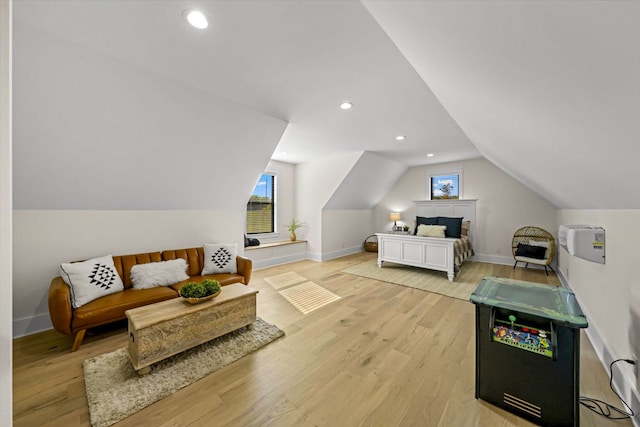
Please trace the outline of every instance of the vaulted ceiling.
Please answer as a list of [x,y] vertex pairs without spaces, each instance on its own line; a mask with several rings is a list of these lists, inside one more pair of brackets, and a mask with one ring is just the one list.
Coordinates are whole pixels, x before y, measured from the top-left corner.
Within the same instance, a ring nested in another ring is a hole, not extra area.
[[[640,208],[639,169],[634,165],[640,154],[640,49],[640,2],[572,2],[264,1],[232,1],[35,0],[14,2],[14,76],[18,126],[15,132],[18,195],[27,193],[33,171],[41,167],[73,183],[73,176],[48,169],[47,161],[33,161],[29,153],[45,152],[47,160],[74,154],[58,147],[69,142],[86,149],[86,137],[106,133],[97,146],[109,145],[111,152],[127,154],[137,142],[134,159],[124,163],[124,175],[138,188],[131,198],[161,178],[156,170],[183,159],[185,151],[195,157],[195,177],[202,181],[203,157],[216,157],[224,145],[254,156],[252,171],[264,168],[269,158],[296,163],[345,152],[370,152],[394,164],[415,165],[453,161],[483,156],[561,208]],[[47,101],[49,112],[64,108],[37,130],[37,116],[29,117],[31,107],[50,90],[56,96]],[[182,11],[194,8],[204,11],[211,23],[203,32],[186,25]],[[166,157],[150,159],[162,164],[143,168],[154,180],[136,182],[143,153],[159,149]],[[243,160],[228,149],[218,167],[222,170]],[[63,111],[79,116],[82,138],[75,137],[73,121]],[[151,134],[153,141],[145,141],[145,131],[155,123],[160,126]],[[352,101],[355,107],[346,111],[337,108],[342,101]],[[31,208],[34,196],[16,204]],[[241,183],[249,191],[256,175]],[[92,72],[84,80],[78,66]],[[160,86],[170,88],[166,94],[157,93]],[[402,143],[394,140],[399,134],[407,137]],[[40,196],[47,198],[46,181]],[[82,105],[93,108],[98,118]],[[74,168],[69,159],[64,168]],[[109,156],[105,148],[96,152]]]

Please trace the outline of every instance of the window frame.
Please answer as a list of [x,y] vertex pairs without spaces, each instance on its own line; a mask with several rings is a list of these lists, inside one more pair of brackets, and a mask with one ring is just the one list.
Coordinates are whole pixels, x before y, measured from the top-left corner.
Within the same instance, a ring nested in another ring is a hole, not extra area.
[[245,235],[257,238],[262,238],[278,236],[279,234],[277,217],[278,219],[278,210],[277,206],[278,200],[277,192],[278,182],[277,173],[266,171],[261,173],[260,177],[251,193],[253,195],[258,184],[262,179],[262,175],[268,175],[272,177],[272,227],[273,231],[268,232],[250,233],[248,230],[249,221],[248,220],[249,205],[250,201],[247,202],[245,216]]
[[[463,176],[463,167],[453,167],[449,168],[436,169],[428,171],[426,179],[427,188],[426,195],[428,200],[459,200],[463,199],[463,185],[464,181]],[[445,199],[437,198],[433,199],[432,188],[432,182],[433,178],[445,176],[449,176],[450,175],[458,175],[458,194],[457,198],[451,198]]]

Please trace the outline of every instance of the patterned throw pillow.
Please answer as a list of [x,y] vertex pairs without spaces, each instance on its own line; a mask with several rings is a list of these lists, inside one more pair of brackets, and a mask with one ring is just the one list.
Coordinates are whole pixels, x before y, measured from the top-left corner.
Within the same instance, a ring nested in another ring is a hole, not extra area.
[[107,255],[102,257],[96,258],[81,262],[60,264],[60,272],[63,280],[70,287],[71,295],[71,303],[74,308],[78,308],[98,298],[117,292],[123,291],[124,285],[114,265],[113,259],[111,255]]
[[465,221],[462,221],[461,228],[461,237],[469,237],[470,223],[469,219]]
[[221,273],[237,273],[237,265],[236,261],[237,251],[237,244],[204,244],[204,266],[202,271],[202,275]]

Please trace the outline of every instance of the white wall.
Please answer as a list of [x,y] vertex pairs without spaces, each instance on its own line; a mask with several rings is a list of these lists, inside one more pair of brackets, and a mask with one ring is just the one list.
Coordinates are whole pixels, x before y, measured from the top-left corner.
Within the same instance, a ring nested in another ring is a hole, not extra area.
[[14,336],[20,336],[51,328],[48,312],[47,293],[51,279],[58,275],[58,268],[61,263],[86,259],[108,254],[121,255],[201,246],[204,243],[237,243],[239,252],[244,254],[243,237],[244,215],[243,210],[225,211],[200,210],[168,211],[104,211],[14,210],[13,215],[13,293]]
[[321,158],[315,161],[296,165],[295,213],[298,220],[306,223],[306,226],[297,231],[298,238],[308,240],[307,252],[310,259],[322,260],[322,211],[327,202],[342,182],[363,153],[353,153],[353,154]]
[[[559,249],[559,272],[574,292],[589,322],[587,333],[606,369],[611,361],[618,358],[632,358],[637,360],[640,356],[640,266],[637,248],[637,243],[640,239],[640,231],[637,226],[640,221],[640,210],[558,210],[558,224],[586,224],[605,227],[605,264],[591,262],[569,255],[563,248]],[[635,409],[639,408],[638,381],[630,366],[623,363],[615,368],[620,369],[624,378],[616,385],[628,395],[632,390],[635,394]]]
[[375,208],[373,214],[374,229],[378,231],[389,230],[393,224],[389,219],[389,211],[401,212],[402,220],[399,224],[407,224],[413,228],[415,219],[415,212],[412,201],[428,199],[428,175],[431,170],[441,170],[449,168],[462,168],[464,181],[462,199],[477,199],[476,251],[476,260],[512,264],[511,240],[514,232],[522,226],[533,225],[541,227],[557,235],[556,211],[555,207],[483,158],[479,158],[460,162],[440,164],[410,168],[394,187]]
[[364,240],[373,233],[372,209],[366,209],[364,210],[326,210],[322,212],[322,260],[330,259],[362,251],[363,249]]
[[299,240],[296,244],[288,244],[280,246],[275,246],[255,248],[247,248],[245,255],[253,261],[253,269],[257,270],[269,267],[288,263],[305,259],[307,243]]
[[12,1],[0,1],[0,290],[3,296],[0,300],[0,393],[3,397],[0,401],[0,426],[11,426],[13,405],[12,396],[12,263],[12,154],[11,84],[12,76],[11,56],[12,36]]

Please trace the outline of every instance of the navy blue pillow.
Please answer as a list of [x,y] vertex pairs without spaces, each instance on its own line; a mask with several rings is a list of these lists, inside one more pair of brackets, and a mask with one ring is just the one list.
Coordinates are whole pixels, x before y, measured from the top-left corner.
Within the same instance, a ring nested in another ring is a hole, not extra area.
[[450,217],[437,217],[438,221],[437,225],[444,225],[448,228],[445,229],[445,237],[460,238],[461,236],[461,228],[463,217],[458,218]]
[[416,235],[419,225],[438,225],[438,217],[425,217],[417,216],[416,219],[416,226],[414,231],[414,235]]

